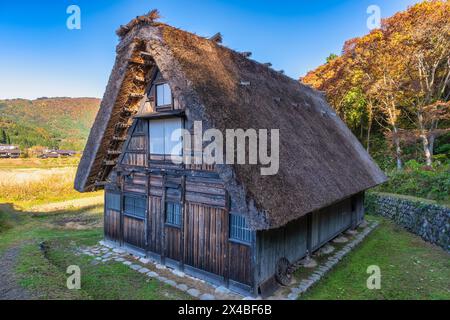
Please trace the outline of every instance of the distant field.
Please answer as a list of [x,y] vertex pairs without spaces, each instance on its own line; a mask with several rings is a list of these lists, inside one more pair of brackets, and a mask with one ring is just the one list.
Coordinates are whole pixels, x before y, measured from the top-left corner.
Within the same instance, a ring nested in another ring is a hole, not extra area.
[[0,159],[0,203],[12,203],[21,207],[29,209],[34,206],[41,206],[51,202],[63,202],[75,199],[97,197],[101,196],[103,192],[87,193],[80,193],[75,190],[73,186],[79,158],[66,158],[64,159]]
[[47,168],[70,167],[74,167],[78,166],[80,159],[79,157],[69,157],[67,158],[46,159],[34,158],[29,158],[7,159],[0,159],[0,169],[12,169],[35,168]]

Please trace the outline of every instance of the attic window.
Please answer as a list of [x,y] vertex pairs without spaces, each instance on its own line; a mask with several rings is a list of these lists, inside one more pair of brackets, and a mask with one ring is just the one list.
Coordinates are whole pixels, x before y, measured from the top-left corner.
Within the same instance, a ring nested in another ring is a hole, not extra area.
[[170,106],[172,103],[172,95],[170,87],[167,83],[163,83],[165,84],[160,84],[156,85],[156,105],[157,107],[161,107]]
[[181,155],[182,150],[181,145],[182,138],[180,129],[182,129],[182,120],[179,118],[169,118],[163,119],[153,120],[149,122],[150,154],[157,155]]

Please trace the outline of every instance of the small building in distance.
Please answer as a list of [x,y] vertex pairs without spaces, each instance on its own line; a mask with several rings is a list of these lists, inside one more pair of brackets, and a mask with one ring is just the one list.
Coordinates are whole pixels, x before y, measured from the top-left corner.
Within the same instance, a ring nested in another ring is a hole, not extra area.
[[77,153],[76,151],[72,150],[65,150],[49,149],[45,149],[41,155],[40,154],[39,158],[44,158],[42,159],[51,158],[68,157],[72,157],[76,155]]
[[21,154],[20,148],[19,147],[14,145],[10,145],[0,144],[0,158],[19,158]]

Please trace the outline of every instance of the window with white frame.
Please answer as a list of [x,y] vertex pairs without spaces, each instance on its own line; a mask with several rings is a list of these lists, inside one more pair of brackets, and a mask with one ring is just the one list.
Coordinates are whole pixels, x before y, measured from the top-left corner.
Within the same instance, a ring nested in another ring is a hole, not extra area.
[[230,215],[230,221],[229,225],[230,233],[229,238],[230,236],[230,240],[235,240],[240,242],[249,243],[251,242],[251,232],[250,228],[249,228],[246,220],[245,217],[239,215],[231,214]]
[[182,155],[182,134],[180,129],[182,129],[182,118],[169,118],[167,119],[163,119],[153,120],[149,122],[149,126],[150,154],[163,155]]
[[160,84],[156,85],[156,106],[159,107],[170,105],[172,104],[172,95],[170,86],[166,83],[162,84]]

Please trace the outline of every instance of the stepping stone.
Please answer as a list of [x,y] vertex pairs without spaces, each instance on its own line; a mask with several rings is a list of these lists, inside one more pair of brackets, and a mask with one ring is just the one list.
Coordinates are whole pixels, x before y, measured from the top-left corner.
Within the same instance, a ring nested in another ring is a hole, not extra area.
[[297,294],[291,293],[286,297],[290,300],[296,300],[298,296]]
[[223,286],[220,286],[216,288],[215,291],[216,293],[221,294],[227,294],[231,291],[229,289]]
[[177,283],[175,281],[168,279],[164,281],[164,283],[171,286],[176,287]]
[[348,238],[345,237],[341,235],[341,236],[336,237],[338,238],[333,239],[333,243],[345,243],[349,241]]
[[175,275],[179,277],[183,277],[181,278],[185,277],[185,273],[181,271],[177,270],[173,270],[172,273]]
[[142,267],[139,265],[133,264],[129,266],[131,267],[130,268],[137,271],[141,269]]
[[164,282],[168,280],[166,277],[161,276],[157,276],[157,278],[160,282]]
[[122,249],[116,248],[112,250],[114,251],[113,252],[120,254],[124,254],[126,252]]
[[179,284],[175,287],[178,289],[182,291],[187,291],[188,289],[187,285],[183,284]]
[[122,258],[115,258],[114,260],[118,262],[123,262],[126,260]]
[[359,225],[358,227],[362,228],[366,228],[368,225],[367,221],[365,220],[363,220]]
[[350,229],[346,231],[345,234],[351,236],[353,236],[359,233],[358,232],[356,229],[351,230],[353,229]]
[[156,268],[160,270],[163,270],[167,268],[165,266],[160,264],[156,264]]
[[145,258],[140,258],[139,261],[144,264],[149,264],[151,261],[149,259]]
[[317,254],[319,256],[327,255],[333,252],[335,249],[332,245],[328,244],[327,244],[320,249],[319,250]]
[[310,258],[304,258],[301,262],[302,266],[305,268],[315,268],[317,266],[317,262],[313,259],[309,257]]
[[200,291],[196,289],[192,288],[190,289],[189,290],[188,288],[187,293],[190,295],[194,297],[198,298],[200,294]]
[[139,272],[145,274],[149,272],[150,272],[150,270],[146,268],[142,268],[138,270]]
[[200,300],[215,300],[215,297],[213,295],[209,294],[203,294],[200,296]]
[[132,264],[130,261],[124,261],[123,264],[129,266]]
[[158,277],[159,275],[156,273],[152,271],[151,271],[147,273],[147,276],[154,278]]

